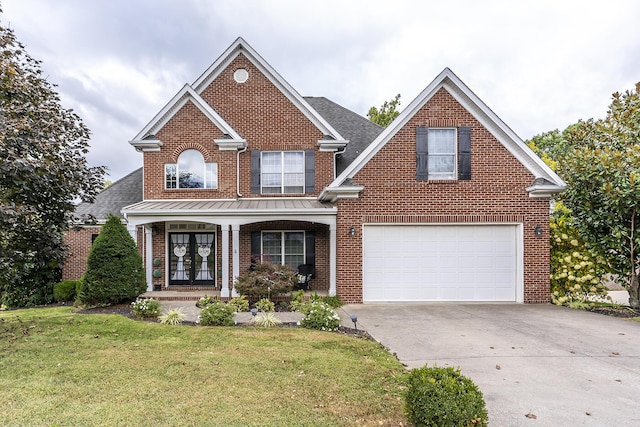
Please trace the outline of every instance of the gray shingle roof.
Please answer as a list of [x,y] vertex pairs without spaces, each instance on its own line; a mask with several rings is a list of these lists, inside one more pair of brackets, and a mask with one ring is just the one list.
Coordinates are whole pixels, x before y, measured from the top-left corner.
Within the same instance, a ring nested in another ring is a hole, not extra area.
[[139,168],[115,182],[100,192],[93,203],[83,202],[76,207],[75,213],[76,217],[82,218],[91,215],[100,223],[104,221],[109,213],[119,216],[121,216],[120,210],[124,207],[142,201],[143,197],[143,169]]
[[337,158],[337,173],[340,174],[381,132],[385,129],[352,111],[345,108],[324,97],[304,97],[305,101],[311,105],[320,115],[346,139],[350,141],[344,153]]

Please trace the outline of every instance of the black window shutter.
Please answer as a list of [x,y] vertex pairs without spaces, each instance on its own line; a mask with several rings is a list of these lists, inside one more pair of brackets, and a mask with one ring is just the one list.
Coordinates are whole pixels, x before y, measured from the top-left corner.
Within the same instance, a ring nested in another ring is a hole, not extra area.
[[251,194],[260,194],[260,150],[251,150]]
[[428,180],[428,127],[424,126],[416,127],[416,180]]
[[458,180],[471,180],[471,127],[458,127],[458,153],[459,159]]
[[315,231],[306,231],[305,234],[305,244],[306,248],[305,259],[305,264],[311,265],[315,267],[315,239],[316,235]]
[[311,194],[315,193],[315,150],[305,150],[305,194]]
[[261,231],[252,231],[251,234],[251,258],[255,260],[258,264],[261,260]]

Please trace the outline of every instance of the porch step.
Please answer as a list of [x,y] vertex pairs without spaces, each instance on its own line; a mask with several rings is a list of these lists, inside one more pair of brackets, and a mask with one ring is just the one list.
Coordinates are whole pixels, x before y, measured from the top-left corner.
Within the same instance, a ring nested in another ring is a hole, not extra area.
[[215,296],[220,297],[220,291],[215,291],[214,289],[206,290],[199,289],[197,290],[188,290],[174,291],[170,290],[160,291],[153,291],[142,294],[141,297],[146,298],[152,298],[161,301],[192,301],[197,302],[201,297],[208,296]]

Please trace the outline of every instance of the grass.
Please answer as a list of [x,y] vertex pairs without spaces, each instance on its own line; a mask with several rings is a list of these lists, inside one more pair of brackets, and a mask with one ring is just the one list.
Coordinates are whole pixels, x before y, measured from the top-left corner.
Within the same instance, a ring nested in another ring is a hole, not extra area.
[[407,425],[403,415],[401,392],[405,370],[394,357],[374,342],[331,333],[295,328],[270,329],[231,327],[171,327],[155,323],[135,321],[118,315],[77,314],[69,306],[0,312],[0,425],[61,426],[177,425],[186,426],[214,425],[229,426],[352,426]]

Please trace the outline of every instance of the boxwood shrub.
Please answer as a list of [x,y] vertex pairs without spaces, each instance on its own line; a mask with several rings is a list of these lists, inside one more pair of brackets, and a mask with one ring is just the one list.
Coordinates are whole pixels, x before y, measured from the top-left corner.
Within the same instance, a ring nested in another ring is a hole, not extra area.
[[409,372],[405,394],[405,411],[408,419],[415,427],[434,426],[444,427],[465,426],[488,426],[488,415],[482,393],[472,380],[462,375],[459,368],[448,367],[444,368],[424,366]]
[[77,281],[73,280],[67,280],[54,284],[53,290],[54,300],[57,302],[67,302],[75,300],[76,290],[76,285]]
[[200,325],[207,326],[233,326],[234,322],[233,317],[234,315],[232,307],[225,303],[220,301],[214,301],[201,309],[199,320]]

